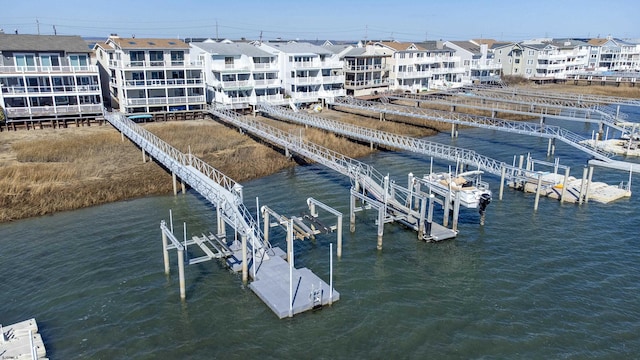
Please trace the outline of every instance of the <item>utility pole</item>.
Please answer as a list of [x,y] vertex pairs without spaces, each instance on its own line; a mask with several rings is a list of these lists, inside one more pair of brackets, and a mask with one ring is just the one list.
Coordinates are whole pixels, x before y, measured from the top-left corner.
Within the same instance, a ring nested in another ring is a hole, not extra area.
[[216,19],[216,41],[220,40],[219,39],[218,32],[218,23]]
[[54,24],[53,27],[54,35],[58,35],[57,34],[56,26]]
[[36,18],[37,30],[37,34],[40,35],[39,22],[38,18]]

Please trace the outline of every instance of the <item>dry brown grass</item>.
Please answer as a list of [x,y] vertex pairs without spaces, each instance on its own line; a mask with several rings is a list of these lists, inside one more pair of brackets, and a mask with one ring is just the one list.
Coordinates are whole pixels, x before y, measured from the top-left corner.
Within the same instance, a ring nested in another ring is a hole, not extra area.
[[[615,86],[614,84],[602,85],[595,85],[597,84],[588,85],[581,83],[577,86],[570,82],[565,83],[567,84],[547,84],[534,86],[533,89],[542,90],[548,89],[549,91],[575,93],[596,95],[621,97],[636,98],[640,98],[640,87],[632,87],[626,84],[623,84],[619,86]],[[530,85],[526,88],[532,88]]]

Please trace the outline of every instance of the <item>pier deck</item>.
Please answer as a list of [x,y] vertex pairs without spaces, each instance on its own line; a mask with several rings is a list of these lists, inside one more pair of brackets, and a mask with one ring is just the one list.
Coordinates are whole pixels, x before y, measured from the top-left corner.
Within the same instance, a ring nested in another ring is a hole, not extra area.
[[38,327],[35,319],[30,319],[11,325],[0,326],[1,333],[0,344],[0,359],[46,359],[46,350],[41,336],[38,332]]

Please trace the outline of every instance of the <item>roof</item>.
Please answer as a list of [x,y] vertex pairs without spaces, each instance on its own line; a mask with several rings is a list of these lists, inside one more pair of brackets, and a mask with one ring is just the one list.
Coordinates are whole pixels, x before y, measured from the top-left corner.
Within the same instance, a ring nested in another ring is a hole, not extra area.
[[272,57],[273,55],[253,45],[246,43],[226,43],[204,42],[199,42],[197,43],[190,43],[190,45],[201,49],[208,53],[215,55],[230,56],[245,55],[251,57]]
[[491,48],[493,44],[499,42],[494,39],[484,39],[481,38],[477,39],[473,39],[470,41],[479,45],[486,44],[488,48]]
[[181,40],[177,39],[148,38],[124,38],[112,36],[107,40],[107,44],[111,42],[121,49],[188,49],[190,46]]
[[328,55],[332,55],[333,53],[327,49],[323,47],[304,42],[263,42],[263,44],[270,47],[281,51],[285,53],[296,54],[309,54]]
[[480,46],[470,41],[451,41],[449,42],[473,54],[479,54],[480,52]]
[[414,50],[422,51],[426,50],[426,49],[414,43],[407,42],[385,41],[382,41],[375,43],[392,49],[396,51],[409,51]]
[[574,39],[559,39],[561,38],[556,39],[554,38],[551,42],[552,45],[556,46],[561,49],[571,49],[582,46],[587,46],[588,44],[583,41],[578,40]]
[[352,45],[346,44],[330,45],[326,45],[326,44],[322,46],[322,47],[330,51],[335,54],[339,54],[342,53],[349,48],[353,46]]
[[0,51],[35,51],[39,52],[54,51],[62,51],[66,53],[89,53],[90,51],[86,42],[79,36],[55,35],[38,35],[16,34],[0,34]]

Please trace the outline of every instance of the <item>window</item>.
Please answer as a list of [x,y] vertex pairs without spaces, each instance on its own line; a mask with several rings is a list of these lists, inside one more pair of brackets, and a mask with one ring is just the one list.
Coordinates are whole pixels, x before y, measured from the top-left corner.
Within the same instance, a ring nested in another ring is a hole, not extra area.
[[470,61],[467,59],[468,60],[464,60],[464,66],[469,66],[470,65]]
[[88,62],[87,55],[70,55],[69,57],[70,65],[75,68],[82,67],[86,67],[88,66]]
[[15,57],[16,67],[24,69],[25,68],[31,68],[35,70],[35,58],[33,54],[16,54]]
[[171,59],[172,65],[184,65],[184,52],[182,51],[171,51]]
[[224,59],[225,61],[225,65],[233,65],[234,63],[234,58],[232,57],[226,57]]
[[520,59],[518,58],[515,59],[515,64],[519,64],[520,63]]
[[129,53],[130,57],[131,65],[134,66],[143,66],[145,59],[145,55],[143,51],[132,51]]
[[535,54],[534,50],[529,50],[528,53],[529,56],[533,56]]
[[164,53],[161,51],[149,51],[150,63],[151,66],[163,66],[164,64]]
[[527,61],[527,65],[532,65],[533,63],[533,59],[528,59]]
[[41,54],[40,57],[41,66],[47,68],[58,67],[60,66],[58,54]]
[[532,72],[532,70],[528,68],[527,70],[526,68],[526,74],[531,74]]

